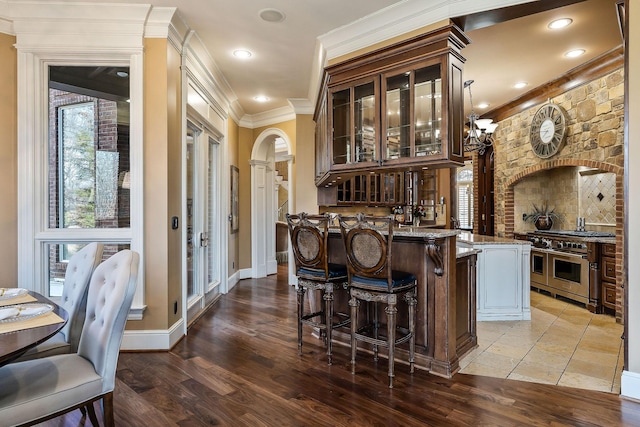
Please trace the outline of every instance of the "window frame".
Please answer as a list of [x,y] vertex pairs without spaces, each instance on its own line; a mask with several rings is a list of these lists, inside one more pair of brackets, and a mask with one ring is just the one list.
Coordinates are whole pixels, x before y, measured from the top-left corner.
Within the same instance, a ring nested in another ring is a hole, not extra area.
[[[18,286],[48,295],[48,255],[46,251],[47,244],[62,244],[70,241],[79,242],[127,243],[141,255],[138,283],[128,319],[141,320],[146,307],[144,289],[143,206],[143,54],[141,47],[103,52],[79,52],[71,53],[56,50],[32,51],[19,51],[18,60],[18,116],[18,209]],[[49,226],[48,209],[48,163],[49,115],[48,74],[49,66],[124,66],[130,69],[130,135],[131,219],[129,228],[81,229],[54,229]]]

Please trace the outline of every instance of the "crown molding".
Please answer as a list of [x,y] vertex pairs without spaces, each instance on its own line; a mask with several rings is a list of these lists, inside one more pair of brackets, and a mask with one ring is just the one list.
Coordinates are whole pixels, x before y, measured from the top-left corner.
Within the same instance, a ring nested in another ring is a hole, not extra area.
[[170,28],[172,25],[172,20],[177,8],[173,7],[153,7],[149,13],[144,30],[144,37],[149,38],[169,38]]
[[242,118],[245,114],[244,110],[238,101],[237,97],[233,102],[230,103],[230,108],[229,113],[230,117],[234,120],[234,122],[238,124],[240,123]]
[[314,106],[310,100],[305,98],[291,98],[287,100],[289,104],[293,110],[296,115],[301,114],[314,114]]
[[480,3],[476,0],[442,0],[438,2],[426,2],[422,0],[408,0],[391,5],[365,17],[320,36],[318,38],[324,49],[328,60],[334,59],[408,33],[456,16],[509,6],[527,2],[531,0],[484,0]]
[[8,2],[4,0],[0,0],[0,33],[8,34],[15,36],[15,33],[13,29],[13,24],[11,18],[10,20],[10,15],[9,6]]
[[296,114],[291,107],[287,106],[252,115],[244,115],[238,124],[243,127],[252,129],[292,120],[296,119]]
[[121,48],[133,48],[142,49],[142,43],[145,23],[151,9],[151,5],[70,3],[42,1],[24,2],[10,1],[8,9],[16,36],[16,46],[20,49],[37,49],[41,51],[54,49],[63,50],[105,50]]

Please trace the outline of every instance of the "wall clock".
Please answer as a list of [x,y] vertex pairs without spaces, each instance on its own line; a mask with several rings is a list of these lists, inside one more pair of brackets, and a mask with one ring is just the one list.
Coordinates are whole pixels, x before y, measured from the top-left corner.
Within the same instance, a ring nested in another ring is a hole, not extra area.
[[544,105],[537,110],[532,120],[530,130],[530,143],[533,151],[539,158],[548,158],[558,153],[566,136],[567,130],[567,120],[566,115],[560,106],[551,102]]

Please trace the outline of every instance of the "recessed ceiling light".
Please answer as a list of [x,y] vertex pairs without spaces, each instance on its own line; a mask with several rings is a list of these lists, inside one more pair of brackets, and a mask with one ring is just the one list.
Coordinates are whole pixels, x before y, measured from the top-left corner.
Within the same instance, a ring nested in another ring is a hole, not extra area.
[[129,73],[125,71],[117,71],[116,74],[118,77],[125,78],[129,76]]
[[514,88],[519,89],[526,87],[529,84],[526,82],[517,82],[519,83],[514,84]]
[[284,13],[276,9],[264,9],[259,12],[259,15],[264,21],[276,23],[284,21],[285,17]]
[[238,49],[233,51],[233,55],[238,58],[248,58],[252,56],[252,54],[250,51],[242,49]]
[[578,57],[584,54],[586,50],[582,49],[575,49],[565,53],[565,56],[569,58],[573,58]]
[[261,95],[259,96],[255,96],[253,99],[258,102],[266,102],[270,99],[268,97]]
[[568,18],[562,18],[553,21],[548,24],[548,28],[553,29],[560,29],[566,27],[572,23],[572,19]]
[[484,109],[488,108],[489,106],[489,104],[485,102],[479,104],[478,103],[477,108]]

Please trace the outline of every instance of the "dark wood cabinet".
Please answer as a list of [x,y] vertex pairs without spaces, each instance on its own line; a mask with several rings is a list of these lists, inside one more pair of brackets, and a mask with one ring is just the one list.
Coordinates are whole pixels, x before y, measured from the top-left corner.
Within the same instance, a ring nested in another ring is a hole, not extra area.
[[[360,205],[369,206],[385,206],[390,207],[401,206],[410,213],[415,205],[424,205],[426,212],[426,216],[422,218],[421,225],[436,225],[436,215],[435,211],[438,206],[438,177],[437,170],[423,170],[416,172],[391,172],[358,174],[343,178],[337,179],[326,186],[318,190],[318,204],[322,206],[356,206]],[[409,213],[406,217],[406,223],[411,222],[413,216]]]
[[477,342],[476,327],[476,271],[477,255],[473,254],[466,256],[457,258],[456,263],[456,343],[459,353],[463,354],[475,346]]
[[464,163],[463,136],[463,88],[462,71],[464,60],[459,51],[470,42],[456,25],[448,25],[441,28],[327,67],[325,73],[314,117],[316,124],[316,186],[323,187],[339,177],[343,180],[366,171],[384,172],[393,170],[416,171],[429,166],[460,166]]
[[616,249],[616,244],[602,244],[600,254],[600,265],[602,294],[602,305],[606,308],[615,310],[616,306],[616,261],[615,257]]

